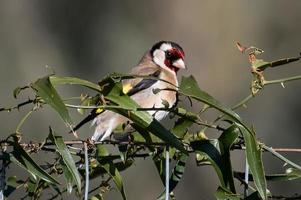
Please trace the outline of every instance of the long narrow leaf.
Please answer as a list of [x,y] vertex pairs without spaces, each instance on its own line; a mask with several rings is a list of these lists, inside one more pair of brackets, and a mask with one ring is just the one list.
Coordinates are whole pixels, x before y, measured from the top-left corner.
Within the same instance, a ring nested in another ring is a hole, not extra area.
[[81,188],[81,181],[80,176],[74,161],[62,137],[54,135],[51,129],[50,128],[49,138],[56,146],[57,150],[62,157],[63,161],[66,166],[69,173],[64,175],[66,176],[71,173],[71,177],[67,176],[69,177],[66,179],[67,183],[67,185],[69,184],[70,186],[70,181],[71,179],[73,183],[75,183],[80,194]]
[[27,153],[18,143],[14,143],[14,150],[10,155],[10,160],[30,173],[35,180],[42,179],[49,183],[54,184],[59,184],[59,182],[50,175],[39,166]]
[[72,123],[72,121],[68,111],[66,107],[56,90],[51,83],[49,79],[49,76],[46,76],[46,77],[39,79],[35,82],[31,84],[31,87],[36,91],[37,95],[41,97],[46,103],[50,105],[53,109],[57,111],[57,112],[66,124],[70,127],[71,127]]
[[[301,179],[301,171],[298,170],[293,168],[288,168],[285,173],[281,174],[269,174],[265,175],[267,181],[290,181],[294,180]],[[237,178],[243,179],[245,177],[245,173],[243,172],[234,172],[234,176]],[[249,181],[254,181],[252,174],[249,174]]]
[[254,135],[249,133],[241,124],[237,124],[245,140],[246,151],[246,155],[247,159],[251,172],[253,176],[255,185],[260,195],[263,199],[267,199],[267,189],[265,175],[263,168],[262,159],[262,152],[256,140]]
[[111,161],[110,163],[106,163],[102,164],[102,166],[106,171],[112,178],[119,191],[120,191],[124,200],[128,199],[126,197],[126,196],[124,188],[122,179],[120,174],[118,170]]
[[201,90],[198,85],[194,77],[190,76],[191,77],[183,77],[182,80],[179,91],[181,95],[182,94],[202,102],[220,111],[230,117],[233,121],[237,122],[247,145],[246,146],[247,150],[246,151],[248,163],[251,163],[252,167],[250,169],[254,176],[255,181],[255,185],[260,193],[262,199],[267,199],[267,195],[266,192],[267,188],[264,174],[264,170],[260,152],[258,152],[257,146],[257,142],[255,138],[255,135],[234,111],[226,107],[207,93]]
[[221,152],[219,147],[219,143],[217,139],[211,139],[213,140],[209,140],[195,141],[191,143],[191,146],[196,153],[206,158],[214,168],[219,178],[220,182],[223,187],[226,187],[226,181],[224,176],[223,173],[225,171],[221,156]]
[[215,99],[210,95],[204,91],[200,89],[194,77],[193,76],[187,77],[183,76],[182,79],[179,89],[179,93],[190,97],[202,102],[215,108],[226,114],[236,121],[240,122],[241,120],[239,116],[233,111],[225,106]]
[[187,132],[189,127],[193,125],[193,122],[184,118],[179,118],[176,122],[174,127],[171,130],[171,132],[179,138],[183,138],[184,136]]
[[73,189],[73,186],[74,180],[73,176],[71,172],[64,162],[62,161],[61,160],[60,164],[62,168],[64,177],[65,179],[67,192],[68,192],[70,195]]
[[229,190],[234,193],[236,192],[234,184],[232,167],[230,157],[230,149],[232,145],[238,136],[240,130],[234,125],[224,131],[221,136],[217,139],[207,140],[195,141],[191,143],[192,148],[200,155],[207,159],[214,168],[219,178],[221,185]]
[[239,134],[239,130],[236,125],[232,125],[232,126],[225,130],[219,138],[218,138],[220,146],[220,149],[222,149],[221,156],[222,162],[224,166],[224,170],[223,174],[226,186],[228,188],[234,193],[236,192],[234,184],[234,179],[233,174],[231,161],[230,156],[230,150],[233,144],[237,138]]
[[109,154],[107,150],[104,146],[105,145],[97,145],[97,158],[102,167],[106,172],[109,176],[111,176],[114,182],[121,194],[123,198],[123,200],[127,200],[126,195],[123,184],[122,178],[120,174],[118,169],[116,168],[114,164],[111,160],[105,159],[105,155],[106,156]]
[[84,86],[88,88],[92,89],[98,92],[101,92],[102,90],[100,86],[99,85],[86,80],[81,79],[73,77],[66,77],[50,76],[49,78],[52,84],[55,85],[66,85],[64,84],[79,85]]
[[217,200],[240,200],[239,195],[235,194],[234,194],[230,191],[225,188],[221,187],[220,185],[217,190],[214,194],[214,195],[216,199]]

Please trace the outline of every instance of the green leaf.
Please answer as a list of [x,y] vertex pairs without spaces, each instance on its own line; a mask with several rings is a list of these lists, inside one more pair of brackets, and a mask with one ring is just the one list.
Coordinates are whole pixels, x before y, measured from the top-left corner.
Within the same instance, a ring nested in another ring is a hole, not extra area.
[[164,152],[160,152],[162,153],[156,154],[154,155],[153,158],[154,163],[159,174],[161,180],[164,185],[165,183],[165,165]]
[[102,166],[106,171],[112,178],[119,191],[120,191],[124,200],[128,199],[126,197],[126,196],[123,184],[122,178],[118,170],[114,165],[112,162],[107,162],[109,163],[103,163]]
[[45,171],[36,163],[34,161],[27,153],[19,144],[15,142],[14,145],[14,150],[10,155],[10,160],[17,165],[29,172],[35,180],[42,179],[49,183],[54,184],[58,184],[60,183]]
[[230,191],[225,188],[224,188],[220,186],[219,186],[217,190],[214,194],[214,195],[217,200],[240,200],[239,195],[235,194],[234,194]]
[[40,181],[40,179],[35,180],[34,181],[31,177],[27,184],[27,189],[26,187],[28,194],[28,196],[33,198],[30,198],[34,200],[39,198],[37,198],[38,193],[37,192]]
[[57,92],[51,83],[49,79],[49,76],[42,78],[31,84],[31,87],[35,90],[36,90],[37,95],[39,96],[48,104],[55,110],[56,110],[65,123],[70,127],[72,125],[72,121],[68,111],[65,105]]
[[192,98],[196,100],[204,103],[218,110],[223,113],[229,117],[234,121],[241,124],[244,127],[250,132],[251,132],[249,128],[247,126],[242,120],[239,115],[229,108],[224,105],[207,93],[199,88],[198,84],[194,77],[192,76],[187,77],[183,76],[182,79],[179,89],[179,93],[188,97]]
[[9,197],[9,195],[15,191],[21,184],[24,184],[24,181],[22,180],[17,180],[17,177],[16,176],[12,176],[7,178],[5,190],[4,189],[3,193],[5,197]]
[[102,195],[101,194],[98,194],[93,196],[88,200],[104,200]]
[[[81,98],[81,106],[87,106],[98,105],[98,104],[100,100],[100,96],[98,95],[97,95],[93,97],[88,96],[82,97]],[[78,108],[77,111],[81,114],[85,114],[87,110],[88,109]]]
[[267,192],[267,187],[265,178],[265,174],[263,169],[262,158],[262,153],[260,148],[256,140],[255,139],[255,133],[251,134],[240,124],[236,124],[239,128],[245,140],[246,151],[246,155],[247,159],[251,172],[253,176],[255,185],[260,195],[263,199],[267,199],[267,195],[266,190]]
[[92,89],[98,92],[102,92],[102,88],[98,85],[89,81],[73,77],[64,77],[50,76],[49,78],[52,84],[55,85],[66,85],[64,84],[79,85],[84,86],[88,88]]
[[225,130],[219,138],[218,140],[220,145],[220,149],[222,150],[221,155],[222,162],[224,166],[223,173],[224,178],[227,189],[228,188],[234,193],[236,192],[234,183],[234,179],[233,174],[231,161],[230,156],[230,150],[233,144],[236,140],[239,134],[239,130],[236,125],[232,125],[232,126]]
[[124,200],[128,199],[126,197],[126,196],[123,184],[122,178],[119,172],[119,171],[111,160],[105,159],[104,155],[108,155],[108,152],[104,145],[97,145],[97,158],[102,168],[106,171],[109,176],[111,176],[114,182],[121,194]]
[[284,58],[277,60],[271,62],[271,67],[275,67],[291,63],[291,62],[295,62],[300,60],[301,59],[301,55],[297,57]]
[[[293,168],[289,168],[284,172],[286,173],[280,174],[269,174],[265,175],[266,180],[269,181],[289,181],[296,180],[301,178],[301,171],[298,170]],[[234,175],[235,177],[244,179],[245,175],[245,173],[243,172],[234,172]],[[254,181],[252,174],[249,174],[249,181]]]
[[[78,192],[80,193],[81,189],[81,182],[80,175],[78,171],[74,161],[62,137],[54,135],[54,134],[50,128],[49,138],[56,146],[57,150],[62,157],[63,161],[66,166],[65,170],[66,170],[70,173],[65,174],[66,182],[67,182],[67,186],[69,185],[71,180],[72,180],[72,182],[76,184]],[[71,174],[71,178],[70,176]]]
[[109,152],[108,151],[105,147],[105,146],[101,144],[98,144],[96,145],[97,149],[96,155],[99,159],[99,157],[104,157],[109,156]]
[[[146,111],[139,111],[139,105],[128,96],[122,93],[122,87],[121,83],[116,83],[114,86],[112,81],[111,88],[107,90],[107,94],[105,94],[105,98],[111,102],[125,109],[115,108],[111,110],[118,113],[128,118],[134,122],[138,126],[145,130],[149,131],[158,137],[172,146],[183,152],[186,152],[182,143],[169,131],[156,120]],[[129,107],[132,110],[128,110]]]
[[187,132],[189,127],[193,125],[193,122],[190,120],[188,120],[184,118],[179,118],[176,122],[174,126],[171,130],[171,132],[179,138],[183,138]]
[[266,68],[271,66],[271,63],[269,62],[267,62],[261,59],[256,59],[252,64],[252,66],[258,70],[262,71],[266,69]]
[[[102,176],[107,173],[106,172],[106,171],[98,161],[96,162],[98,163],[93,162],[94,166],[93,165],[92,167],[90,163],[90,174],[89,175],[90,179],[93,179],[97,177]],[[125,162],[114,162],[114,166],[118,169],[119,172],[123,171],[129,168],[135,162],[132,160],[128,160]],[[79,169],[82,175],[84,175],[85,171],[85,169],[81,168],[83,169]]]
[[255,185],[259,192],[261,196],[264,200],[267,199],[266,190],[266,183],[264,174],[264,170],[261,157],[261,152],[257,149],[258,144],[255,138],[255,135],[234,111],[226,107],[207,93],[203,91],[199,88],[197,83],[193,76],[188,77],[183,77],[182,80],[179,91],[182,94],[202,102],[210,106],[215,108],[225,114],[229,117],[234,121],[235,121],[241,131],[244,138],[246,145],[246,152],[248,163],[252,163],[250,169],[254,176],[255,181]]
[[[114,162],[112,161],[121,159],[120,158],[120,156],[116,155],[110,155],[108,151],[105,147],[105,146],[101,144],[97,144],[96,147],[97,151],[96,149],[95,157],[99,159],[93,159],[95,158],[90,159],[89,165],[90,169],[89,172],[89,176],[90,180],[103,175],[106,174],[106,170],[104,169],[99,161],[100,160],[107,160],[114,163],[114,166],[118,169],[119,173],[121,171],[123,171],[130,167],[134,162],[133,160],[129,159],[127,159],[124,163],[123,161],[119,162],[120,161]],[[85,170],[84,166],[82,166],[78,168],[78,169],[82,176],[86,175],[85,174]]]
[[[152,134],[148,131],[147,130],[140,127],[135,124],[132,124],[132,126],[136,131],[132,133],[131,132],[131,136],[133,140],[133,141],[142,142],[152,143],[153,142],[162,142],[162,140],[156,136]],[[148,149],[152,152],[156,151],[155,150],[155,148],[151,146],[148,146]]]
[[233,177],[232,167],[230,157],[230,149],[237,137],[239,133],[239,129],[234,125],[233,125],[223,132],[219,139],[206,140],[196,141],[191,142],[192,148],[202,157],[206,159],[211,163],[214,168],[218,176],[222,186],[228,189],[235,194],[235,189]]
[[223,187],[226,187],[226,181],[224,175],[223,177],[223,172],[225,171],[221,156],[221,151],[219,147],[219,143],[217,139],[213,139],[211,140],[207,140],[195,141],[191,142],[191,146],[196,153],[199,154],[207,159],[214,168],[219,178],[220,182]]
[[193,76],[186,77],[184,76],[183,75],[182,80],[179,89],[179,93],[197,100],[202,102],[215,108],[225,114],[229,116],[233,119],[238,122],[241,122],[241,120],[239,116],[233,111],[225,106],[215,99],[210,95],[204,91],[201,90],[198,85],[197,82]]
[[267,62],[261,59],[256,59],[254,63],[252,64],[254,68],[255,68],[260,71],[262,71],[269,67],[277,67],[283,65],[288,64],[292,62],[295,62],[300,60],[300,56],[297,57],[285,58],[277,60],[271,62]]
[[16,188],[19,184],[18,185],[17,178],[16,176],[10,176],[12,177],[8,177],[7,182],[6,181],[7,185],[9,185]]
[[63,174],[65,179],[67,192],[70,194],[72,193],[73,187],[74,179],[71,172],[63,161],[61,159],[60,164],[62,168],[63,172]]

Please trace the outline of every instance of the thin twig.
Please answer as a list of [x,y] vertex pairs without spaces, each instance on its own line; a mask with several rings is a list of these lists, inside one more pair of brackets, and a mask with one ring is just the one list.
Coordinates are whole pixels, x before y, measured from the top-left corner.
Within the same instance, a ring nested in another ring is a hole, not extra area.
[[245,186],[243,187],[247,187],[253,191],[256,191],[256,189],[251,186],[252,185],[247,184],[243,178],[239,176],[235,176],[235,175],[234,173],[234,178],[235,178],[243,185]]
[[85,162],[85,198],[83,199],[88,200],[89,186],[89,164],[88,155],[87,144],[88,143],[84,142],[84,146]]
[[301,166],[287,159],[279,153],[274,150],[276,149],[267,146],[263,144],[259,145],[266,151],[270,152],[273,155],[284,162],[292,166],[297,169],[301,170]]
[[293,148],[273,148],[274,151],[279,152],[292,152],[301,153],[301,149]]
[[[278,84],[284,83],[287,82],[296,80],[300,80],[301,79],[301,75],[297,75],[299,76],[295,76],[281,79],[269,80],[271,81],[265,80],[263,82],[263,86],[267,85]],[[244,105],[256,95],[251,94],[249,95],[232,107],[233,111],[234,110]]]
[[[6,180],[5,182],[6,176],[6,160],[3,158],[0,165],[0,200],[4,200],[4,191],[6,184]],[[3,154],[4,150],[1,151],[1,156],[5,157],[4,156]]]
[[113,109],[117,108],[122,109],[131,110],[133,109],[129,109],[119,106],[111,105],[107,105],[91,106],[76,105],[70,104],[65,104],[66,107],[80,109],[99,109],[97,108],[104,109]]
[[280,195],[279,196],[275,195],[272,196],[268,198],[275,199],[290,200],[300,200],[301,199],[301,195],[291,196],[292,197]]
[[21,107],[26,106],[24,105],[30,104],[35,102],[35,100],[29,99],[27,101],[20,103],[15,106],[14,106],[7,108],[2,107],[4,108],[0,108],[0,112],[3,111],[8,111],[9,112],[13,110],[18,109]]
[[[169,145],[165,142],[148,142],[128,141],[123,141],[109,140],[105,140],[103,141],[98,141],[93,143],[94,145],[101,144],[123,145],[142,146],[164,146]],[[274,151],[279,152],[290,152],[301,153],[301,148],[272,148]],[[85,141],[81,140],[68,140],[63,142],[67,145],[81,145],[85,143]],[[38,147],[43,144],[42,143],[35,143],[30,141],[29,143],[22,143],[19,145],[26,147]],[[232,150],[245,150],[245,147],[240,145],[238,146],[233,146]],[[0,144],[8,143],[7,144],[8,146],[12,146],[13,144],[14,143],[6,140],[0,140]],[[46,148],[47,146],[51,146],[55,145],[51,142],[46,142],[48,143],[44,143],[42,148]],[[266,151],[268,150],[262,149]]]
[[[281,83],[279,84],[283,84],[283,83],[295,80],[299,80],[301,79],[301,75],[297,76],[296,76],[280,79],[272,80],[268,81],[264,80],[262,83],[263,85],[261,86],[276,84]],[[234,110],[244,105],[257,95],[258,93],[254,94],[251,94],[244,98],[232,107],[231,109]],[[226,114],[221,114],[223,115],[220,115],[211,123],[208,125],[213,125],[223,118],[225,115]],[[203,130],[203,131],[206,130],[207,127],[206,126]],[[205,110],[209,109],[207,108],[203,109]]]
[[165,200],[169,200],[169,146],[166,146],[165,164]]
[[242,100],[232,107],[232,110],[234,110],[244,105],[250,100],[254,97],[251,93],[250,95],[249,95]]
[[245,199],[248,195],[249,179],[249,165],[247,159],[247,157],[245,157],[245,175],[244,180],[246,184],[245,186],[244,184],[244,197]]
[[268,81],[264,81],[263,83],[264,85],[268,85],[282,83],[291,81],[295,80],[299,80],[301,79],[301,75],[297,75],[299,76],[295,76],[281,79],[272,80]]

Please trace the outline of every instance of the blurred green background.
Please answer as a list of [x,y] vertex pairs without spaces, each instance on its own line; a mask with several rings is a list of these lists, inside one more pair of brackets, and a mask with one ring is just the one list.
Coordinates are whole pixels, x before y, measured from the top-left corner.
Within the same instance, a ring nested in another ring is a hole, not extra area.
[[[52,67],[58,75],[75,76],[92,81],[96,81],[111,72],[127,72],[138,62],[141,57],[157,40],[171,40],[180,44],[185,50],[188,70],[180,73],[186,75],[193,74],[203,89],[227,105],[233,105],[249,93],[250,82],[252,77],[246,55],[242,55],[235,47],[235,40],[247,45],[251,45],[264,49],[263,59],[270,60],[297,55],[301,50],[301,1],[260,0],[251,1],[129,1],[26,1],[0,1],[0,84],[1,96],[0,106],[13,105],[26,99],[32,93],[24,93],[23,97],[17,100],[13,99],[12,92],[15,87],[24,85],[51,72],[45,65]],[[301,143],[300,126],[300,92],[301,80],[285,84],[285,90],[279,85],[267,86],[262,93],[250,102],[247,107],[238,110],[244,120],[255,126],[258,139],[273,147],[299,148]],[[122,173],[129,199],[155,199],[164,188],[150,159],[138,160],[136,165]],[[211,167],[196,167],[192,156],[182,180],[175,191],[177,199],[213,199],[213,194],[217,187],[218,179]],[[45,106],[45,112],[35,113],[22,130],[25,140],[39,141],[47,136],[49,124],[61,134],[66,133],[67,129],[54,111]],[[26,107],[18,112],[0,113],[1,131],[1,139],[13,133],[19,121],[30,107]],[[267,79],[274,79],[301,74],[301,62],[270,70],[265,73]],[[273,194],[289,195],[300,191],[300,181],[268,183]],[[283,163],[265,153],[264,158],[266,173],[279,173],[284,171]],[[78,95],[84,90],[76,87],[67,87],[59,91],[64,97]],[[243,153],[233,152],[234,167],[240,171],[244,165]],[[91,136],[93,129],[86,126],[80,132],[82,139]],[[283,154],[300,164],[301,156],[295,153]],[[105,199],[121,199],[120,194],[113,190]],[[77,122],[83,117],[72,110],[73,119]],[[17,168],[11,168],[10,174],[25,173]]]

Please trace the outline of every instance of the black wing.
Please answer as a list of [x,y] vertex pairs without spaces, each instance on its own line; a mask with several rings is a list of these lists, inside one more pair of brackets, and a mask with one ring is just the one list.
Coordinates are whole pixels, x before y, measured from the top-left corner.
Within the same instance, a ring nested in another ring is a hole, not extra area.
[[[144,78],[146,79],[143,79],[131,89],[126,93],[128,94],[126,95],[131,96],[142,90],[146,89],[150,87],[158,81],[159,80],[154,79],[150,79]],[[97,112],[97,109],[93,109],[87,117],[85,118],[74,127],[73,130],[74,131],[78,130],[81,127],[85,124],[92,120],[100,114],[103,112]],[[149,76],[153,77],[159,77],[160,73],[160,71],[159,70]]]
[[[146,79],[143,79],[131,89],[126,93],[128,94],[126,95],[131,96],[142,90],[146,89],[150,87],[158,81],[159,80],[154,79],[150,79],[144,78]],[[159,70],[149,76],[153,77],[157,77],[155,78],[159,77],[160,73],[160,71]]]
[[86,117],[76,125],[73,129],[73,131],[76,131],[77,130],[85,124],[92,120],[100,114],[102,113],[100,112],[98,113],[96,108],[94,109],[93,109],[87,117]]

